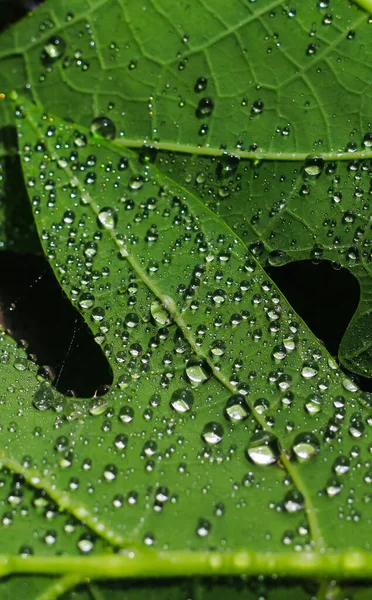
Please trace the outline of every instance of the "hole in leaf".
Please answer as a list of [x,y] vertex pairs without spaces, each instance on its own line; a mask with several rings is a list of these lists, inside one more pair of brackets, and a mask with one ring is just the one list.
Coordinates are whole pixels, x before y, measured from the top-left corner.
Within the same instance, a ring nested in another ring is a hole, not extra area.
[[91,332],[82,317],[61,290],[51,268],[43,257],[17,254],[5,251],[0,253],[0,303],[1,307],[0,320],[3,326],[11,331],[11,335],[19,344],[22,339],[27,342],[27,353],[36,355],[37,364],[50,366],[55,374],[54,385],[61,393],[72,389],[78,397],[91,397],[96,390],[112,383],[112,374],[108,361],[95,341]]
[[337,270],[333,268],[330,262],[326,261],[315,264],[311,261],[298,261],[279,267],[267,267],[266,271],[280,289],[290,304],[301,317],[316,336],[322,341],[329,352],[333,355],[337,355],[340,342],[347,327],[357,307],[359,300],[359,285],[354,276],[344,268]]
[[[360,294],[359,285],[356,278],[349,271],[344,268],[336,270],[329,261],[321,261],[318,265],[310,261],[298,261],[279,267],[266,267],[266,271],[276,284],[293,308],[305,322],[313,333],[322,341],[330,354],[337,357],[339,345],[347,327],[358,306]],[[372,387],[372,380],[357,375],[356,380],[361,389],[370,391]]]

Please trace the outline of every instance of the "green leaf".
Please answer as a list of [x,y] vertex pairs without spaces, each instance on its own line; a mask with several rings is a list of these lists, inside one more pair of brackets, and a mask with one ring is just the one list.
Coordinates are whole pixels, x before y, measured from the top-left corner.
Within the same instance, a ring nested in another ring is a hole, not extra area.
[[[65,398],[45,383],[37,383],[32,367],[15,356],[5,336],[4,343],[13,364],[3,365],[4,377],[13,382],[13,391],[3,410],[2,461],[10,477],[23,476],[19,487],[42,489],[56,506],[55,512],[70,513],[93,532],[70,537],[64,513],[53,518],[53,536],[46,529],[46,524],[35,527],[34,506],[31,511],[34,559],[14,559],[4,567],[3,574],[27,568],[28,573],[61,573],[94,579],[122,576],[182,576],[190,574],[267,574],[324,576],[328,579],[371,576],[368,523],[371,518],[368,488],[368,432],[371,422],[371,400],[347,379],[293,311],[235,234],[194,196],[161,173],[162,162],[147,165],[135,155],[103,140],[89,139],[89,133],[22,102],[18,126],[25,173],[43,246],[66,293],[81,311],[107,356],[115,376],[110,393],[90,401]],[[32,535],[23,521],[19,536],[9,526],[3,537],[3,552],[16,552]],[[133,557],[110,554],[104,562],[99,553],[112,547],[133,550]],[[77,139],[85,142],[72,156],[68,156]],[[73,558],[78,552],[92,556],[78,561]],[[66,547],[69,556],[56,557]]]
[[[343,0],[313,4],[298,1],[283,9],[281,2],[230,2],[214,1],[193,12],[186,5],[165,0],[145,7],[137,3],[98,2],[94,4],[73,0],[66,7],[64,2],[50,2],[3,35],[0,53],[3,68],[0,80],[2,89],[25,91],[38,103],[59,116],[89,126],[93,118],[102,115],[114,121],[121,145],[139,147],[145,140],[158,148],[217,157],[225,147],[236,156],[266,161],[256,174],[250,173],[235,187],[232,196],[219,209],[232,225],[242,220],[244,204],[245,233],[250,244],[258,239],[281,260],[300,260],[321,249],[323,258],[343,264],[355,274],[361,287],[361,302],[341,345],[340,359],[351,371],[372,376],[370,348],[371,311],[369,305],[371,279],[369,270],[368,201],[354,194],[356,188],[368,195],[370,174],[368,164],[355,183],[355,171],[350,175],[343,161],[371,159],[370,84],[369,54],[372,5],[369,0],[349,4]],[[311,200],[298,197],[302,185],[301,164],[310,153],[336,164],[333,178],[341,183],[330,184],[331,176],[315,183]],[[342,205],[332,208],[330,188],[341,188],[343,196]],[[223,198],[229,195],[229,186],[218,183]],[[4,122],[10,122],[9,108],[3,103]],[[156,43],[149,32],[155,31],[165,43]],[[344,223],[344,215],[351,215],[352,225]],[[260,207],[263,186],[266,208]],[[252,187],[252,201],[246,202],[247,195]],[[279,197],[275,181],[281,180]],[[201,159],[198,172],[207,164]]]
[[[264,240],[269,250],[284,250],[275,242],[270,246],[273,231],[284,244],[291,234],[280,218],[272,229],[268,213],[276,202],[281,174],[286,173],[282,193],[296,196],[303,173],[300,166],[310,152],[338,163],[349,159],[349,141],[359,140],[352,158],[369,159],[372,151],[359,145],[368,131],[370,23],[365,12],[340,0],[327,8],[295,2],[290,10],[278,3],[209,2],[195,8],[185,3],[116,3],[55,0],[6,33],[2,40],[2,90],[25,91],[35,104],[21,98],[15,111],[3,100],[4,123],[16,122],[24,174],[43,247],[66,294],[82,313],[111,364],[114,384],[107,395],[89,400],[63,396],[36,376],[36,368],[4,333],[2,340],[3,406],[0,439],[5,511],[0,546],[0,574],[4,575],[3,593],[13,598],[21,584],[40,598],[55,598],[78,586],[78,598],[149,594],[147,585],[127,579],[178,578],[177,583],[160,580],[151,592],[154,598],[187,595],[286,598],[368,597],[372,575],[370,465],[371,395],[362,392],[347,378],[282,296],[246,247],[253,242],[240,201],[252,193],[252,206],[261,202],[267,224],[255,237]],[[308,201],[293,230],[304,252],[314,250],[310,232],[319,235],[319,218]],[[311,189],[317,212],[327,211],[325,173]],[[248,582],[207,582],[194,578],[229,576],[249,576]],[[348,195],[356,186],[346,171],[342,180]],[[235,206],[239,217],[233,220],[228,206]],[[262,582],[262,577],[274,577],[274,584]],[[345,232],[345,246],[355,232]],[[226,155],[224,146],[241,160]]]

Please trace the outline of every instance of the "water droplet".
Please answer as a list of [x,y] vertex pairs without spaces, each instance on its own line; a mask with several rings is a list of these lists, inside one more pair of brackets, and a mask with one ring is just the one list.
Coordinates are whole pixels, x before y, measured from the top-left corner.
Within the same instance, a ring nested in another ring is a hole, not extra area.
[[214,103],[211,98],[205,97],[200,100],[196,111],[196,115],[198,118],[202,118],[210,116],[212,114],[214,107]]
[[116,479],[117,473],[117,469],[115,465],[111,464],[108,464],[104,469],[103,474],[104,478],[108,481],[113,481]]
[[303,495],[299,492],[295,490],[291,490],[285,496],[283,505],[285,510],[290,513],[295,513],[303,509],[305,504]]
[[132,407],[128,406],[125,406],[120,409],[119,414],[119,418],[122,422],[127,424],[132,422],[134,417],[134,411]]
[[84,293],[80,295],[79,302],[78,301],[79,306],[83,309],[89,309],[93,307],[95,302],[95,299],[93,295],[89,293]]
[[322,407],[322,397],[317,394],[311,394],[305,402],[305,409],[309,414],[313,415],[317,414],[321,411]]
[[344,456],[340,456],[335,459],[333,466],[333,471],[338,475],[343,475],[349,472],[350,468],[350,462],[348,458]]
[[195,384],[202,383],[206,382],[212,375],[212,371],[208,363],[205,359],[191,359],[187,362],[186,369],[186,374],[190,382]]
[[93,538],[89,535],[85,535],[81,537],[77,543],[77,546],[81,553],[86,554],[92,551],[94,547]]
[[203,91],[207,88],[208,83],[208,79],[205,77],[199,77],[196,82],[195,84],[194,91],[197,93],[199,93]]
[[44,47],[44,52],[42,58],[46,57],[53,61],[61,57],[65,51],[66,47],[66,42],[62,37],[56,36],[52,36],[54,37],[49,38]]
[[164,308],[163,304],[156,300],[151,304],[150,311],[152,316],[154,320],[157,324],[162,326],[166,326],[171,324],[172,320],[166,309]]
[[304,363],[301,369],[301,373],[302,377],[306,379],[310,379],[314,377],[318,374],[319,370],[317,363],[313,362],[306,362],[308,363]]
[[105,138],[109,140],[114,140],[116,133],[116,129],[115,125],[112,120],[106,117],[98,117],[92,120],[91,126],[91,130],[92,134]]
[[371,148],[372,148],[372,134],[370,131],[368,134],[367,132],[363,138],[363,146],[368,149]]
[[115,229],[117,225],[118,219],[117,212],[113,209],[109,207],[105,207],[100,210],[97,219],[98,225],[104,228],[111,230]]
[[230,177],[237,171],[240,161],[239,157],[228,153],[224,152],[221,157],[218,163],[217,168],[217,176],[219,177],[226,178]]
[[209,444],[217,444],[221,442],[223,438],[223,429],[222,425],[216,422],[208,422],[204,427],[202,432],[202,436],[203,440]]
[[330,478],[327,482],[325,489],[327,494],[329,497],[333,497],[337,495],[341,492],[342,486],[341,482],[336,478]]
[[33,403],[34,407],[41,411],[45,411],[53,407],[55,402],[54,395],[52,389],[50,385],[46,384],[41,385],[39,389],[34,393]]
[[259,433],[252,435],[248,447],[246,451],[248,456],[252,461],[254,463],[258,465],[269,465],[275,462],[279,458],[280,452],[279,441],[275,435],[265,432],[259,432]]
[[224,355],[226,351],[226,346],[224,342],[222,341],[217,340],[212,343],[210,348],[210,352],[212,356],[219,357]]
[[295,455],[300,461],[309,459],[315,456],[320,449],[319,439],[312,433],[300,433],[295,437],[292,448]]
[[305,160],[303,167],[303,172],[304,178],[311,180],[317,179],[321,174],[323,170],[324,166],[324,160],[322,157],[309,155]]
[[183,389],[179,389],[173,392],[170,403],[171,407],[178,413],[183,413],[188,412],[192,408],[194,401],[194,397],[190,390],[185,388]]
[[250,415],[250,410],[246,401],[243,395],[239,394],[234,394],[228,399],[225,407],[225,411],[227,418],[233,422],[238,422],[246,419]]

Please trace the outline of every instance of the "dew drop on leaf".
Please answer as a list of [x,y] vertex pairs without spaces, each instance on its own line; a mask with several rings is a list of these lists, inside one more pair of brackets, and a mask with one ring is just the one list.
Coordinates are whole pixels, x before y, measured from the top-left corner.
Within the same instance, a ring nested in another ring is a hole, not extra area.
[[98,225],[106,229],[112,230],[116,228],[118,220],[117,212],[113,209],[109,207],[105,207],[100,210],[97,217]]
[[196,116],[201,119],[202,118],[210,116],[212,114],[214,107],[214,103],[211,98],[205,97],[200,100],[196,111]]
[[279,441],[275,435],[265,432],[260,432],[251,436],[246,452],[248,456],[253,463],[264,466],[275,463],[280,454]]
[[190,382],[195,384],[202,383],[206,382],[212,375],[212,371],[208,363],[205,359],[190,359],[187,363],[185,371],[186,375]]
[[53,407],[54,403],[54,394],[50,385],[45,383],[41,385],[39,389],[35,392],[33,400],[34,407],[41,411],[45,411]]
[[191,391],[186,388],[182,388],[184,389],[179,389],[173,392],[170,402],[171,407],[178,413],[184,413],[190,411],[194,403],[194,397]]
[[227,400],[225,408],[225,412],[228,419],[233,422],[238,422],[246,419],[250,415],[250,410],[246,401],[242,394],[234,394]]
[[91,131],[93,135],[99,136],[105,138],[109,140],[114,140],[116,133],[116,128],[114,122],[110,118],[104,117],[98,117],[92,120],[91,127]]
[[291,490],[285,496],[283,505],[285,510],[290,513],[295,513],[303,509],[305,504],[304,505],[304,500],[303,495],[299,492],[295,490]]
[[196,81],[195,85],[194,90],[196,93],[199,93],[203,91],[207,88],[208,83],[208,79],[205,77],[199,77]]
[[324,166],[324,160],[322,157],[309,155],[304,162],[303,168],[303,172],[304,178],[311,180],[316,179],[320,176],[323,170]]
[[223,429],[222,425],[216,422],[208,422],[204,427],[202,433],[202,438],[206,443],[211,444],[217,444],[221,442],[223,438]]
[[158,325],[165,326],[169,325],[172,321],[168,313],[162,304],[157,300],[151,303],[150,311],[152,316],[154,320]]
[[59,58],[64,54],[66,47],[66,42],[62,37],[58,36],[54,36],[49,38],[44,47],[44,52],[43,56],[48,58],[53,61]]
[[312,433],[299,433],[295,438],[293,444],[293,451],[297,459],[301,460],[307,460],[315,456],[320,449],[319,439]]

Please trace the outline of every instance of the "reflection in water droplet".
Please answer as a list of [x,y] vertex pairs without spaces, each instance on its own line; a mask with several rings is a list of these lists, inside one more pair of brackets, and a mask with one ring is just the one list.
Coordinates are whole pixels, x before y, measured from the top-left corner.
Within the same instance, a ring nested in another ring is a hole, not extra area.
[[342,486],[341,482],[336,478],[332,478],[327,481],[326,488],[325,487],[326,492],[329,497],[333,497],[337,495],[341,492]]
[[82,293],[80,297],[78,302],[79,306],[83,309],[89,309],[93,307],[95,302],[95,299],[93,295],[89,293]]
[[186,369],[186,375],[190,382],[197,384],[206,382],[211,377],[212,371],[208,363],[205,359],[191,359],[187,362]]
[[188,412],[192,408],[194,401],[194,397],[190,390],[186,388],[183,389],[179,389],[173,392],[170,403],[171,407],[178,413],[183,413]]
[[304,363],[302,367],[301,372],[302,377],[306,379],[310,379],[314,377],[318,374],[319,370],[317,363],[313,362],[306,362],[308,363]]
[[61,57],[65,51],[66,47],[66,42],[62,37],[56,36],[52,36],[54,37],[49,38],[44,47],[44,56],[48,57],[51,62]]
[[303,167],[303,175],[305,179],[313,180],[318,178],[321,174],[323,170],[324,166],[324,158],[317,156],[313,156],[309,155],[305,160]]
[[317,414],[321,411],[322,407],[322,397],[317,394],[313,394],[308,397],[308,398],[305,403],[305,409],[309,414],[313,415]]
[[199,118],[207,117],[211,115],[213,111],[214,107],[214,104],[211,98],[205,97],[207,98],[202,98],[199,102],[196,112],[196,116]]
[[366,134],[365,135],[363,138],[363,146],[367,149],[368,149],[372,148],[372,133],[370,132]]
[[103,137],[109,140],[114,140],[116,133],[116,129],[115,125],[112,120],[106,117],[98,117],[92,120],[91,127],[91,132],[95,135]]
[[269,465],[277,461],[280,455],[280,450],[278,438],[272,434],[265,432],[260,432],[251,436],[248,447],[246,451],[249,458],[257,465]]
[[117,214],[115,210],[109,207],[105,207],[100,210],[97,219],[98,225],[104,228],[111,230],[115,229],[117,225],[118,219]]
[[52,389],[50,385],[46,384],[41,385],[39,389],[34,393],[33,403],[34,407],[41,411],[45,411],[53,407],[55,402],[54,395]]
[[303,495],[299,492],[295,490],[290,490],[286,495],[284,499],[284,508],[287,512],[292,513],[296,513],[304,508],[304,499]]
[[232,176],[237,171],[240,161],[239,157],[228,153],[224,152],[221,157],[218,163],[217,168],[217,176],[221,178],[228,178]]
[[124,406],[120,409],[119,414],[119,418],[122,422],[127,424],[132,422],[134,417],[134,411],[132,407],[128,406]]
[[217,444],[221,442],[223,438],[223,429],[222,425],[216,422],[210,422],[205,425],[203,429],[202,436],[203,440],[209,444]]
[[299,433],[295,438],[293,444],[293,451],[295,455],[300,461],[309,459],[315,456],[320,449],[319,439],[312,433]]
[[233,394],[228,400],[225,407],[225,412],[228,419],[233,422],[238,422],[244,420],[249,416],[250,410],[246,401],[243,395],[239,394]]
[[166,326],[171,324],[172,320],[170,316],[162,304],[157,300],[151,303],[150,311],[153,318],[156,323],[162,326]]

